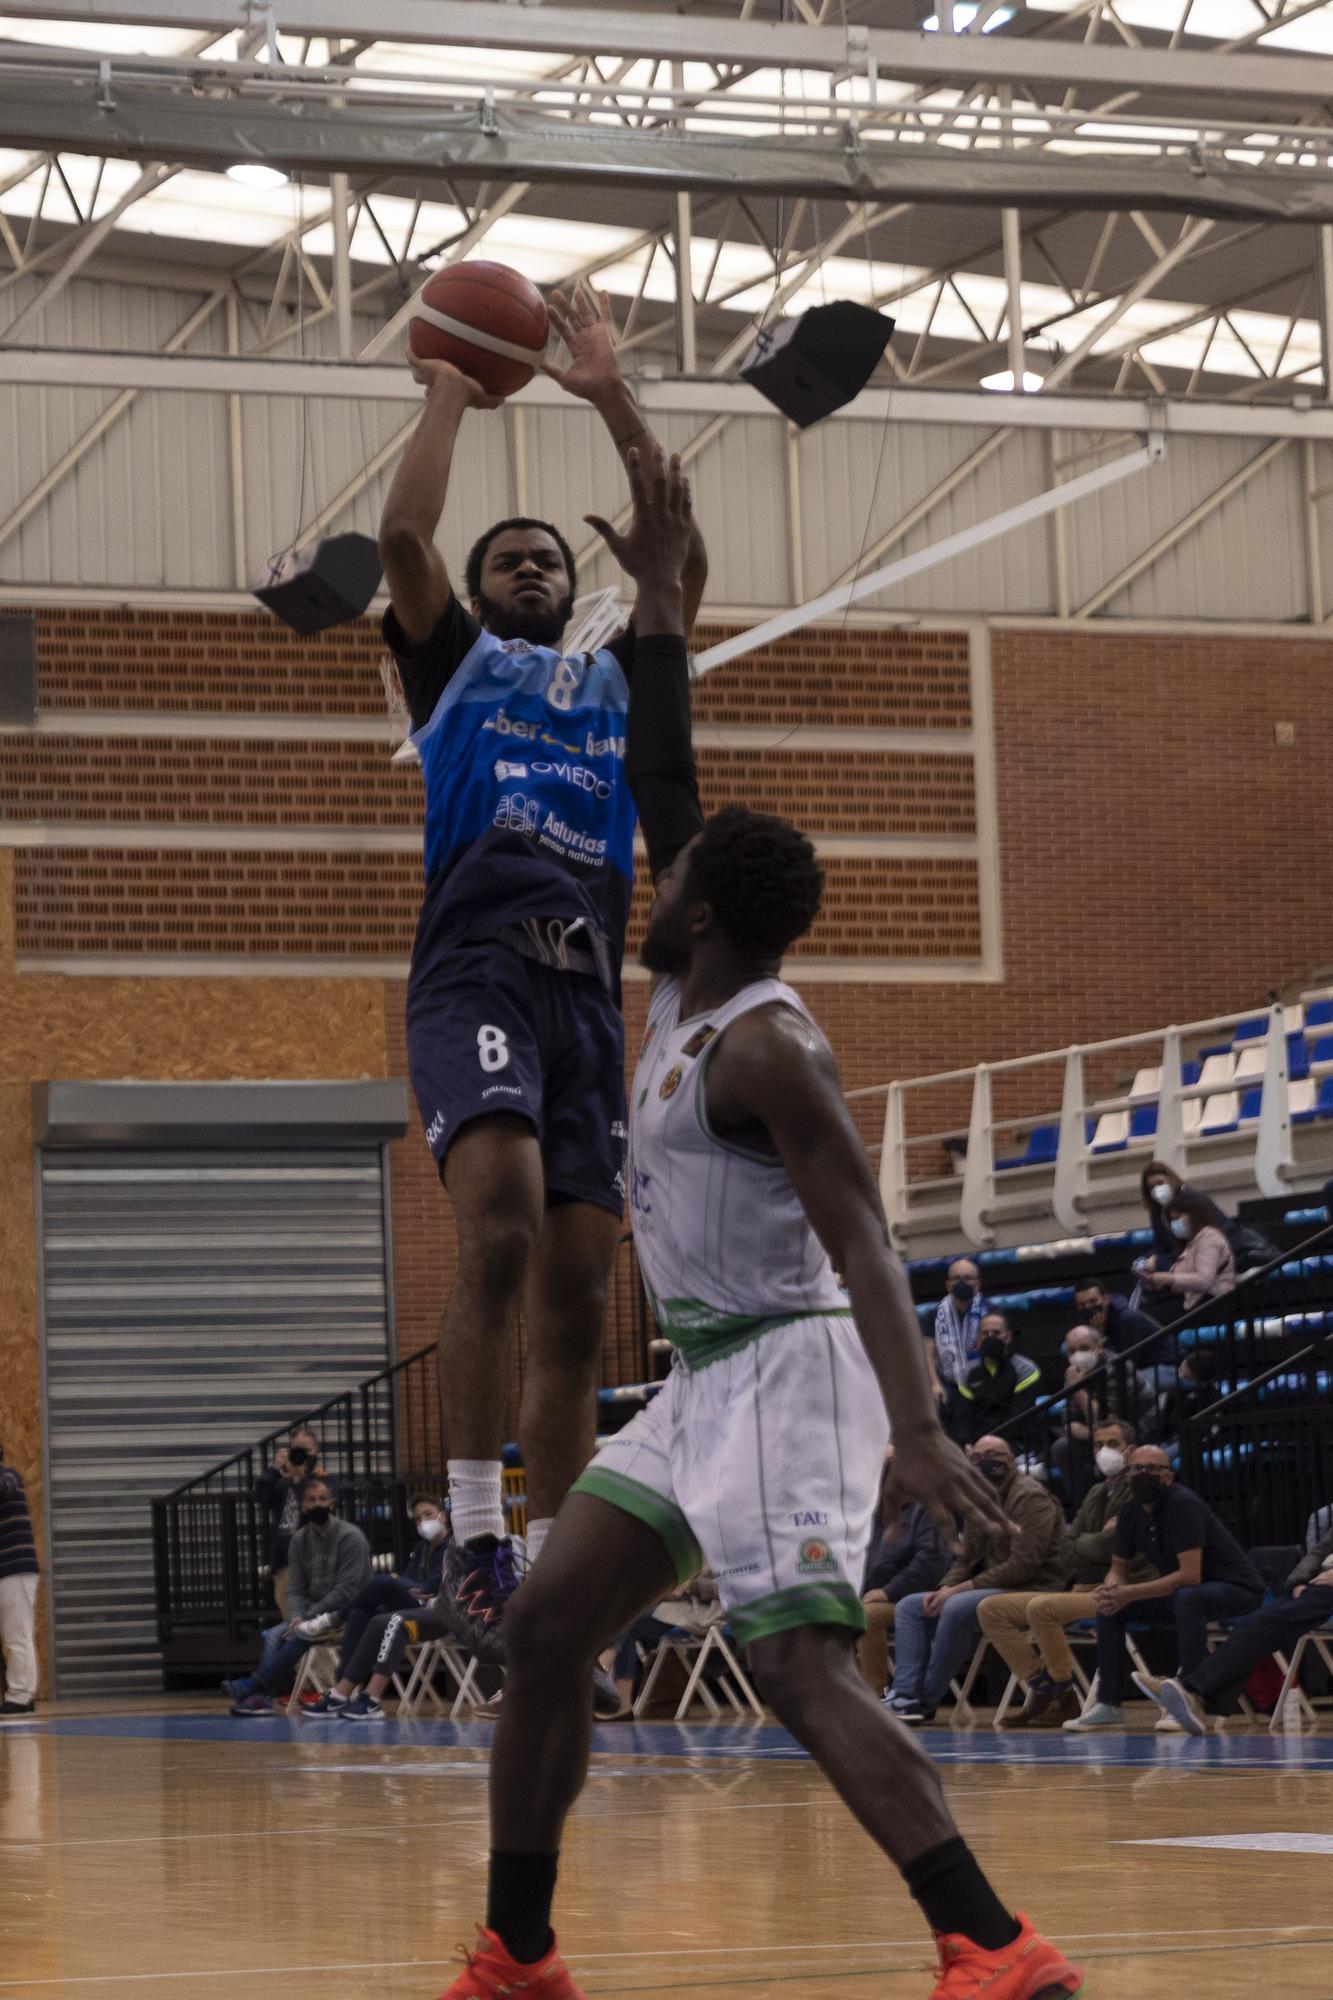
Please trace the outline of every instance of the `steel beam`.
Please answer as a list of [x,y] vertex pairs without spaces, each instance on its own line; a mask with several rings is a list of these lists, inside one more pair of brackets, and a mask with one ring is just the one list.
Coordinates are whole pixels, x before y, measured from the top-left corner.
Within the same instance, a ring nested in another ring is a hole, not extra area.
[[31,79],[0,94],[0,145],[221,168],[238,157],[271,162],[293,175],[322,177],[336,171],[383,177],[401,174],[444,186],[455,176],[730,194],[741,180],[752,193],[854,201],[910,200],[924,203],[1099,209],[1148,208],[1248,220],[1333,221],[1333,175],[1318,167],[1251,167],[1210,151],[1146,156],[1117,151],[1090,157],[1014,145],[978,153],[927,140],[919,144],[849,143],[849,134],[728,136],[658,127],[613,128],[546,116],[522,105],[344,104],[305,98],[297,119],[287,104],[263,97],[205,96],[155,85],[117,83],[109,109],[92,71],[53,83]]
[[[1310,103],[1320,95],[1319,66],[1303,55],[1249,54],[1076,42],[1024,34],[925,36],[907,31],[730,20],[691,15],[687,26],[691,58],[705,63],[864,73],[902,80],[1010,83],[1027,89],[1071,85],[1093,88]],[[372,26],[377,40],[590,56],[628,56],[669,60],[680,56],[682,23],[678,13],[640,13],[617,7],[516,6],[501,0],[452,0],[444,7],[427,0],[377,0]],[[246,22],[246,9],[221,0],[19,0],[5,9],[10,15],[112,26],[146,25],[226,34]],[[297,37],[358,39],[368,29],[364,0],[280,0],[281,31]]]
[[1117,297],[1111,307],[1071,350],[1046,375],[1046,388],[1055,389],[1067,380],[1110,330],[1176,266],[1195,250],[1199,242],[1215,226],[1211,220],[1203,219],[1193,225],[1183,227],[1175,243],[1156,260],[1154,264]]

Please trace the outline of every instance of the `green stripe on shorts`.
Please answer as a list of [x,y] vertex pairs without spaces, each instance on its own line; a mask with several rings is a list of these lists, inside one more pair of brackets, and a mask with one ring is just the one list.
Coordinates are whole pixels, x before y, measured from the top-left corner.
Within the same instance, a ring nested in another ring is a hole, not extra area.
[[858,1633],[864,1631],[866,1622],[860,1599],[849,1584],[829,1582],[788,1588],[730,1610],[728,1621],[740,1646],[747,1646],[764,1637],[808,1625],[842,1625]]
[[570,1491],[585,1493],[609,1503],[653,1529],[664,1543],[675,1567],[677,1581],[683,1584],[695,1577],[704,1565],[703,1553],[682,1511],[651,1488],[609,1468],[593,1463],[575,1482]]

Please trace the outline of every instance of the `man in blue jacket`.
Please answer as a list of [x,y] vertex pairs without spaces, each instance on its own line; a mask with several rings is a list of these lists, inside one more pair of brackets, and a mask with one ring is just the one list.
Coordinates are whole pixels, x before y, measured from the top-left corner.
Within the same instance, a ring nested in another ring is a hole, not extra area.
[[[904,1508],[892,1535],[882,1533],[883,1501],[875,1516],[862,1594],[867,1626],[858,1648],[858,1661],[864,1678],[878,1697],[884,1695],[888,1679],[888,1634],[893,1628],[896,1604],[908,1594],[935,1590],[949,1565],[950,1554],[928,1513],[919,1502]],[[892,1463],[892,1447],[886,1454],[885,1480]]]

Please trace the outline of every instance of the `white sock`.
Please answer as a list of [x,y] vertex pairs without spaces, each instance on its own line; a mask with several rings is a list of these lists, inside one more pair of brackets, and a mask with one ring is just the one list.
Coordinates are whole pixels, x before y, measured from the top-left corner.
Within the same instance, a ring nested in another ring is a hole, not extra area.
[[498,1460],[449,1460],[447,1465],[452,1531],[458,1542],[469,1541],[484,1535],[503,1537],[506,1533],[502,1483],[502,1462]]
[[537,1520],[529,1520],[526,1532],[526,1539],[529,1564],[535,1563],[541,1552],[553,1522],[553,1516]]

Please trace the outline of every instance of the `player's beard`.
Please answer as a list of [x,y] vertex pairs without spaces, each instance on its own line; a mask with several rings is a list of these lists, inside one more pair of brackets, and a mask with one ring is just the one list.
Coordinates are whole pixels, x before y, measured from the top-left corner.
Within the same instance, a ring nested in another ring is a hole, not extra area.
[[688,929],[678,922],[678,912],[672,911],[650,923],[640,949],[640,963],[652,973],[681,977],[688,969],[690,958]]
[[520,640],[534,646],[554,648],[558,646],[573,610],[573,596],[570,592],[552,611],[530,610],[520,606],[505,607],[482,593],[478,599],[481,622],[486,630],[500,640]]

